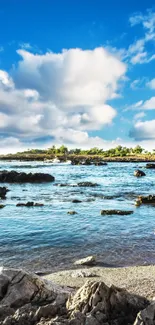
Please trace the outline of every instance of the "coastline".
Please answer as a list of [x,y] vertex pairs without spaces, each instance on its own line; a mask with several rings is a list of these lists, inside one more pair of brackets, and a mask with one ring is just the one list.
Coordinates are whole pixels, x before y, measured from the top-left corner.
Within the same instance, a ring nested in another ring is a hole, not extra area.
[[[155,265],[151,265],[147,266],[142,266],[122,267],[118,268],[96,267],[98,266],[77,269],[73,269],[56,272],[47,275],[43,275],[42,278],[53,282],[62,286],[72,287],[75,288],[79,288],[87,282],[85,281],[101,281],[105,282],[105,284],[109,286],[113,284],[119,287],[125,288],[127,290],[131,293],[146,297],[148,299],[152,300],[155,296],[155,287],[154,283],[155,275]],[[89,273],[95,275],[91,277],[90,276],[86,277],[75,276],[76,273],[80,273],[82,272]]]

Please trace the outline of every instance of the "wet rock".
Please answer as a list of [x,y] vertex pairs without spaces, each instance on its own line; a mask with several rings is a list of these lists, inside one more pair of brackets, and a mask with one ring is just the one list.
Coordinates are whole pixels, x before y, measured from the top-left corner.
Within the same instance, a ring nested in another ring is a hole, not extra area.
[[86,265],[91,266],[96,264],[96,260],[95,256],[88,256],[88,257],[78,260],[74,262],[74,265]]
[[96,325],[110,324],[112,325],[116,324],[118,325],[133,324],[134,321],[138,312],[143,309],[148,305],[148,301],[144,298],[128,293],[125,289],[121,289],[114,286],[108,287],[104,282],[97,282],[89,281],[81,288],[80,288],[74,296],[71,296],[67,302],[67,308],[70,314],[70,318],[76,318],[77,313],[86,316],[85,322],[80,324]]
[[5,206],[6,205],[0,204],[0,209],[4,208]]
[[5,187],[0,187],[0,197],[1,199],[5,199],[6,197],[6,195],[9,190]]
[[155,195],[149,195],[147,196],[138,196],[135,202],[136,207],[137,206],[140,206],[142,204],[155,204]]
[[151,303],[148,307],[143,310],[139,312],[134,323],[134,325],[154,325],[155,323],[155,303],[153,303],[155,302]]
[[77,199],[73,199],[72,202],[73,203],[81,203],[82,201]]
[[155,169],[155,164],[151,163],[147,163],[145,167],[145,168],[150,169]]
[[0,171],[0,182],[5,183],[36,183],[49,182],[53,182],[55,179],[52,175],[48,174],[41,173],[37,173],[31,174],[33,173],[28,173],[28,174],[24,172],[19,173],[15,171],[10,171],[2,170],[4,171]]
[[78,213],[75,211],[68,211],[67,214],[74,215]]
[[101,210],[101,215],[129,215],[133,214],[133,211],[119,210]]
[[139,177],[146,176],[146,174],[142,171],[138,169],[139,170],[135,170],[134,172],[134,176]]
[[41,207],[45,205],[41,203],[35,203],[32,201],[33,202],[21,203],[17,203],[16,206],[19,207],[24,207],[22,206],[29,207]]
[[96,183],[88,182],[79,182],[77,185],[80,187],[95,187],[100,186]]
[[94,165],[97,166],[104,166],[109,165],[105,162],[95,162]]

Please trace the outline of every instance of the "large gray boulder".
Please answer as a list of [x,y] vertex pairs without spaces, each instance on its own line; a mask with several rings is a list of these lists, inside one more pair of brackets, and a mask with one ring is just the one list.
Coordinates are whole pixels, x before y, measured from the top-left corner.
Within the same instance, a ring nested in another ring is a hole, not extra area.
[[30,324],[36,324],[41,318],[46,316],[51,317],[59,315],[60,310],[64,310],[65,314],[65,306],[70,292],[67,288],[63,288],[50,282],[43,280],[36,275],[22,270],[8,269],[2,268],[0,272],[0,324],[6,325],[15,324],[26,324],[26,320]]
[[151,304],[145,309],[139,312],[134,323],[134,325],[155,325],[155,302],[154,302]]

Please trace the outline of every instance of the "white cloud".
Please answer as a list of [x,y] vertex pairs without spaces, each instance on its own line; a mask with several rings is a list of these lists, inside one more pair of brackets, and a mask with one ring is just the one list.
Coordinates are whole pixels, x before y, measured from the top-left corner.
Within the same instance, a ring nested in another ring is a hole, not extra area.
[[155,139],[155,120],[149,120],[151,121],[147,121],[141,122],[143,121],[138,121],[134,126],[132,130],[130,132],[130,137],[131,137],[138,141]]
[[142,112],[135,114],[134,119],[135,120],[139,120],[145,117],[147,115],[143,112]]
[[152,89],[155,89],[155,78],[146,83],[146,86]]
[[106,103],[111,99],[116,98],[119,94],[119,84],[125,76],[127,67],[120,59],[103,48],[97,48],[91,51],[87,50],[75,49],[65,50],[60,53],[47,53],[43,55],[33,54],[24,50],[17,51],[22,58],[12,72],[11,77],[6,71],[0,70],[0,132],[9,138],[15,138],[24,141],[30,141],[34,138],[50,136],[54,138],[57,143],[63,142],[74,143],[103,143],[103,140],[97,137],[90,138],[88,134],[88,130],[99,130],[105,125],[111,124],[117,113],[115,109]]
[[151,53],[151,55],[149,54],[149,50],[147,50],[147,46],[148,42],[151,42],[155,40],[155,13],[150,10],[149,10],[145,16],[141,13],[137,13],[131,16],[129,20],[132,28],[136,25],[141,25],[144,31],[144,37],[139,39],[129,46],[128,50],[128,54],[127,54],[130,59],[132,64],[137,64],[148,63],[155,59],[155,55]]

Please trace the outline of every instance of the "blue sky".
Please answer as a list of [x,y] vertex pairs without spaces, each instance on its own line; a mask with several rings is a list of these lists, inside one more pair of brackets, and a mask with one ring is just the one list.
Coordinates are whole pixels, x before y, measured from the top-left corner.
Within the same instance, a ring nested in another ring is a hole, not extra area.
[[0,146],[0,152],[8,152],[37,147],[49,147],[54,144],[59,145],[63,143],[71,147],[98,147],[107,148],[119,145],[132,146],[139,144],[148,149],[155,148],[155,7],[153,1],[126,1],[76,0],[0,0]]

